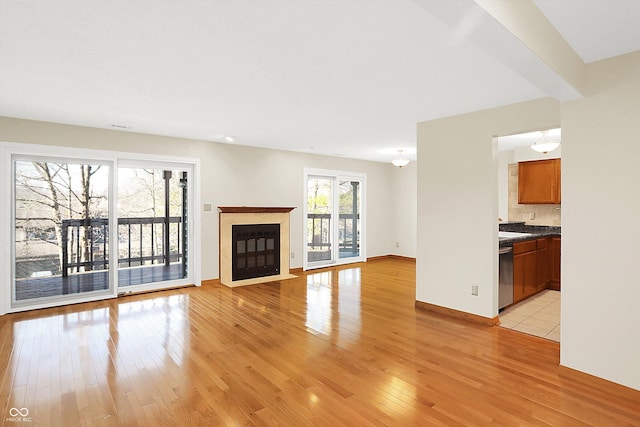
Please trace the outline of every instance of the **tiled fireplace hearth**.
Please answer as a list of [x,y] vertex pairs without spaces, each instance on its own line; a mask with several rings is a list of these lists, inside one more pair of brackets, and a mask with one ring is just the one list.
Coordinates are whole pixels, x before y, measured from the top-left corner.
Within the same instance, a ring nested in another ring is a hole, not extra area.
[[293,278],[297,276],[289,274],[290,232],[290,211],[294,209],[290,207],[230,207],[224,206],[219,208],[219,228],[220,280],[223,285],[233,287]]

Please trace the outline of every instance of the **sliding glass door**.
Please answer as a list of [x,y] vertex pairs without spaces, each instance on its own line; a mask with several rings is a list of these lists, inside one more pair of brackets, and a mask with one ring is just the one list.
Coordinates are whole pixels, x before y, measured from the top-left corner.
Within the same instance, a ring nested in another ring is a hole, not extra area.
[[5,166],[0,171],[0,197],[9,207],[6,216],[0,216],[0,223],[9,237],[3,241],[0,275],[0,290],[5,297],[0,300],[2,311],[19,311],[115,297],[120,293],[138,292],[200,283],[199,264],[199,214],[194,208],[197,202],[197,159],[166,160],[162,156],[141,155],[135,160],[134,155],[92,150],[0,143],[0,159]]
[[355,179],[345,179],[343,178],[339,180],[339,215],[338,220],[339,242],[339,258],[360,258],[361,205],[361,193],[362,181]]
[[188,278],[189,232],[189,184],[192,173],[187,165],[154,165],[147,167],[118,167],[118,281],[119,293],[161,282],[169,282],[166,286],[173,286],[175,281],[183,281]]
[[335,260],[333,248],[334,236],[334,231],[332,226],[334,223],[333,195],[334,181],[333,177],[309,176],[307,179],[307,223],[306,234],[307,236],[306,247],[307,252],[306,257],[308,264],[313,265],[333,263]]
[[365,181],[364,175],[325,171],[307,169],[305,173],[305,251],[304,265],[306,269],[366,260],[363,252],[362,241],[364,237],[363,189]]
[[108,238],[109,204],[111,164],[106,162],[33,157],[13,157],[14,180],[13,184],[14,208],[14,262],[13,301],[18,304],[28,304],[35,301],[58,299],[78,294],[107,293],[113,288],[109,276],[109,251]]

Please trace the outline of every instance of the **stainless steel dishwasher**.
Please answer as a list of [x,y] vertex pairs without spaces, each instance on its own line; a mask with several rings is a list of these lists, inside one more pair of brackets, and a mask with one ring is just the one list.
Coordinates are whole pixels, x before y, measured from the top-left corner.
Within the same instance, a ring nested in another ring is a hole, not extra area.
[[512,246],[499,247],[499,310],[513,303],[513,253]]

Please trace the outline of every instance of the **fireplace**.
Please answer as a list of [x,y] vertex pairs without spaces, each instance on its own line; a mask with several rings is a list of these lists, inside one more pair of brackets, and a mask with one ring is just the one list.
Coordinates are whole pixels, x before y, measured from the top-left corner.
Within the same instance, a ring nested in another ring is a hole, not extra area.
[[290,260],[290,212],[295,208],[289,207],[225,207],[219,207],[219,250],[220,282],[224,285],[231,287],[241,286],[287,279],[297,277],[289,274]]
[[249,225],[232,225],[232,280],[234,281],[280,274],[280,224],[251,224]]

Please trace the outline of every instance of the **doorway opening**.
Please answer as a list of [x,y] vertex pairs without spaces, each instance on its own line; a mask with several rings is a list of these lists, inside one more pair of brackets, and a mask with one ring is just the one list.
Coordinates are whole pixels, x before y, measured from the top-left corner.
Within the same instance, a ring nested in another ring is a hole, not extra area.
[[[499,282],[498,291],[500,326],[559,342],[560,337],[560,266],[561,213],[560,194],[561,171],[560,166],[561,150],[559,146],[552,151],[539,152],[539,143],[560,142],[562,132],[559,128],[537,132],[497,137],[498,175],[498,217],[499,253],[508,253],[512,260],[512,269],[503,268],[503,255],[500,255]],[[511,277],[501,277],[507,273]]]

